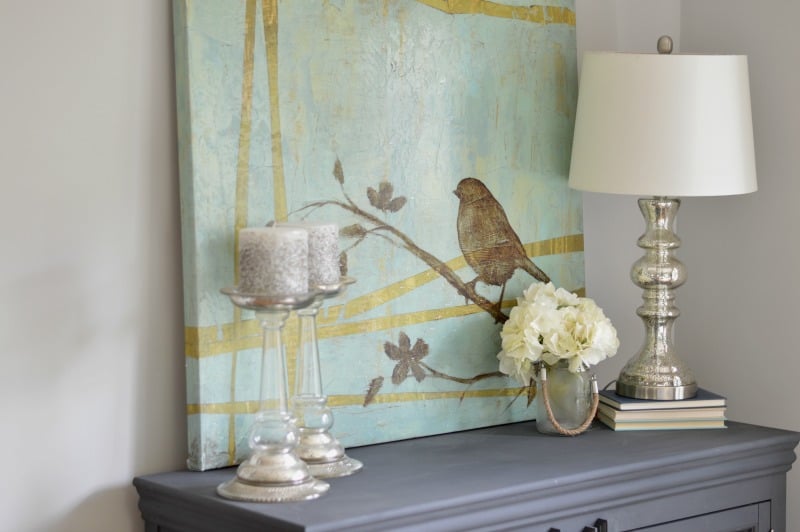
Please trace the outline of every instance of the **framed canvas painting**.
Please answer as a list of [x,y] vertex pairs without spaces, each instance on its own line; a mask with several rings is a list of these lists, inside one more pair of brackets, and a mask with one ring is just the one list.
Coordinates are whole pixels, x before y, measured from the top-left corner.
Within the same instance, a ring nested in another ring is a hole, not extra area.
[[[326,301],[317,319],[323,386],[336,421],[331,432],[348,447],[532,419],[527,390],[498,372],[499,331],[517,297],[530,283],[548,281],[577,293],[584,289],[581,195],[568,189],[567,178],[577,90],[574,7],[572,0],[552,0],[537,6],[525,1],[386,0],[382,1],[174,0],[174,12],[182,219],[189,468],[203,470],[235,464],[247,454],[247,431],[258,404],[261,333],[252,313],[234,307],[219,289],[236,284],[236,240],[239,229],[288,220],[334,221],[340,228],[341,270],[356,281],[341,297]],[[291,317],[284,331],[290,387],[295,373],[297,321]]]

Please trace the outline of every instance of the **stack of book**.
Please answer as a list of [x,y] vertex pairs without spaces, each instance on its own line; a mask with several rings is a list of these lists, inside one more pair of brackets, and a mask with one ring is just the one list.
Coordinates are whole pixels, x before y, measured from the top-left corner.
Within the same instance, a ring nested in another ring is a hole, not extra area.
[[604,390],[600,392],[600,401],[597,412],[598,419],[615,431],[650,430],[702,429],[725,428],[726,401],[724,397],[703,389],[698,389],[696,396],[690,399],[676,400],[648,400],[628,398],[618,395],[612,390]]

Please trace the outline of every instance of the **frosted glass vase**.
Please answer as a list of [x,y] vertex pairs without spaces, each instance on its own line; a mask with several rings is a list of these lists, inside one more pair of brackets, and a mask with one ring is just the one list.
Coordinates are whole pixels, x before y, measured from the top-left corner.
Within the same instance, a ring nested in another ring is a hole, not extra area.
[[[582,367],[577,373],[568,371],[568,361],[560,361],[554,365],[544,365],[547,381],[547,393],[551,411],[555,420],[562,429],[573,431],[584,425],[587,419],[594,416],[592,396],[592,375]],[[542,433],[549,434],[564,434],[553,423],[549,417],[545,407],[542,381],[540,372],[537,373],[536,381],[537,389],[534,400],[537,430]]]

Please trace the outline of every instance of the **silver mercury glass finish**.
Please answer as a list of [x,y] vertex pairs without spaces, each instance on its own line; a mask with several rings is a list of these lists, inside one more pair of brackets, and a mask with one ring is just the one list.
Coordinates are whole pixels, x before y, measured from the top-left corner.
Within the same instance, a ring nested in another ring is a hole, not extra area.
[[674,231],[674,220],[680,205],[680,199],[661,197],[639,199],[638,203],[646,222],[646,232],[638,239],[638,246],[645,250],[644,256],[634,263],[631,272],[631,280],[643,290],[643,303],[637,310],[637,314],[643,320],[645,328],[644,344],[638,353],[626,363],[619,375],[616,385],[616,393],[628,397],[653,400],[677,400],[692,398],[697,392],[696,380],[688,367],[678,358],[673,343],[673,323],[680,313],[674,302],[674,290],[686,281],[686,267],[672,254],[682,243]]

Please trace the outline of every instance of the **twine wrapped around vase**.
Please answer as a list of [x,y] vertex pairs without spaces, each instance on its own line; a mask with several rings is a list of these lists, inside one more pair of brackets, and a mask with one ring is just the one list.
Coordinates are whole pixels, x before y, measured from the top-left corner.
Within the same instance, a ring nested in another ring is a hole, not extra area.
[[[569,436],[576,436],[587,430],[591,424],[595,416],[599,402],[599,393],[596,378],[593,374],[590,377],[589,383],[591,391],[591,400],[586,411],[585,417],[579,425],[574,427],[566,427],[561,423],[557,419],[553,409],[548,382],[548,370],[546,364],[540,364],[538,372],[539,380],[537,393],[541,393],[540,401],[546,414],[547,420],[555,431],[559,434]],[[542,432],[551,432],[547,426],[537,417],[537,428]],[[573,402],[575,404],[580,403],[576,393]],[[575,374],[575,379],[583,379],[579,375]]]

